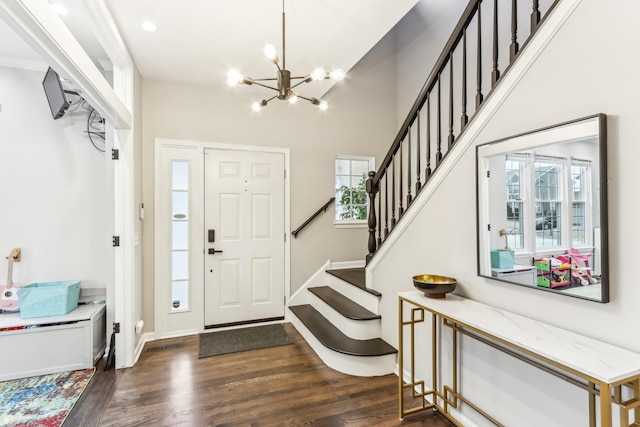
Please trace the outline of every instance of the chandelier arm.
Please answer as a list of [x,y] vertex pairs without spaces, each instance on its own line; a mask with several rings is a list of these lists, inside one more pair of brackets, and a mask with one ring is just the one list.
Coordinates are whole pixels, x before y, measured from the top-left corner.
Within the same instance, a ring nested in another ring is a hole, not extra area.
[[260,78],[258,79],[252,79],[253,82],[258,81],[275,81],[278,79],[276,78]]
[[291,86],[291,89],[295,88],[300,85],[306,82],[306,80],[303,80]]
[[278,91],[278,89],[274,87],[270,86],[257,82],[256,83],[255,79],[253,84],[266,88],[276,91]]
[[310,102],[313,102],[313,99],[308,98],[300,95],[295,95],[299,98],[301,98]]

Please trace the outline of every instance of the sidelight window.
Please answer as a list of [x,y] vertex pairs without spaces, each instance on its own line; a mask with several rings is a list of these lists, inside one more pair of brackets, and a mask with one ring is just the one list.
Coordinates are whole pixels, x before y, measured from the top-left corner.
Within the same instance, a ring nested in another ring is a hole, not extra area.
[[190,218],[189,211],[189,162],[173,160],[171,167],[171,185],[172,191],[171,214],[171,287],[170,312],[176,312],[189,310],[189,223]]

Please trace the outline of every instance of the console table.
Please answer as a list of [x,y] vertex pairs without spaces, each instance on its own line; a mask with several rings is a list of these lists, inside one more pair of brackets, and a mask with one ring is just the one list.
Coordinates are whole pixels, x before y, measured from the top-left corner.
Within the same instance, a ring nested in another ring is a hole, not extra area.
[[[451,294],[442,299],[427,298],[419,291],[399,292],[399,406],[400,418],[429,409],[435,409],[457,425],[462,425],[451,413],[450,408],[457,408],[458,402],[463,402],[497,426],[501,426],[500,422],[464,397],[459,391],[458,334],[465,335],[568,381],[572,384],[587,391],[590,426],[596,427],[598,413],[601,427],[612,427],[612,408],[615,403],[620,411],[620,426],[636,425],[640,425],[640,355],[569,331]],[[415,379],[415,341],[422,338],[431,340],[431,369],[433,382],[431,390],[425,390],[425,382]],[[450,385],[438,384],[437,373],[441,367],[437,350],[443,343],[436,327],[439,323],[451,329],[452,337],[451,343],[452,371]],[[404,367],[404,330],[409,328],[410,351],[410,381],[405,383],[403,379]],[[431,337],[416,337],[414,325],[425,321],[425,313],[431,316]],[[419,397],[423,404],[409,409],[405,408],[405,392],[407,388],[412,390],[412,397]],[[622,386],[631,388],[632,398],[622,401]],[[596,397],[599,397],[599,411],[596,410]]]
[[106,346],[106,312],[104,304],[86,304],[65,315],[26,319],[22,319],[19,313],[7,314],[0,314],[0,346],[3,350],[3,362],[0,366],[0,381],[59,372],[91,368],[104,353]]

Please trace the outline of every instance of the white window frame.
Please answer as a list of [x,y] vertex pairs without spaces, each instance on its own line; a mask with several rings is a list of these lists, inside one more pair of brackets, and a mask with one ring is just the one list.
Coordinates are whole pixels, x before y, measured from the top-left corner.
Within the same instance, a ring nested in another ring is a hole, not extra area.
[[[368,219],[360,220],[343,220],[335,219],[338,207],[340,206],[337,196],[334,205],[334,226],[337,228],[367,228]],[[334,193],[336,190],[336,179],[338,175],[335,166],[335,161],[340,160],[345,160],[368,161],[368,171],[375,171],[375,157],[371,156],[340,155],[337,155],[334,162],[334,172],[333,176],[334,184]],[[367,218],[368,216],[368,200],[367,202]]]
[[[546,156],[538,156],[534,155],[520,157],[526,162],[526,168],[529,172],[528,177],[522,180],[521,187],[525,223],[524,232],[524,244],[522,248],[513,248],[517,256],[528,256],[532,254],[536,256],[555,253],[562,249],[573,247],[572,228],[571,224],[572,220],[573,193],[571,186],[571,166],[577,163],[585,168],[589,183],[592,172],[592,161],[585,159],[579,159],[568,156],[554,156],[557,162],[562,165],[561,176],[559,176],[558,201],[561,205],[562,214],[558,219],[561,223],[561,246],[536,247],[536,229],[535,220],[537,213],[536,203],[541,201],[535,197],[535,162],[550,157]],[[585,190],[586,194],[584,199],[578,202],[585,204],[585,223],[588,228],[593,221],[592,214],[592,189],[588,186]],[[591,236],[586,232],[586,242],[579,247],[594,245]]]

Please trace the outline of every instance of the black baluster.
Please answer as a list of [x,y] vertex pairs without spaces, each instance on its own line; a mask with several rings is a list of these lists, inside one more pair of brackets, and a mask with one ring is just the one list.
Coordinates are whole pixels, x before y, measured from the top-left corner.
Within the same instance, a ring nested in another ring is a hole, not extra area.
[[441,142],[441,77],[442,76],[438,75],[438,86],[437,109],[437,142],[436,165],[436,169],[437,169],[442,159]]
[[408,188],[406,207],[408,209],[412,201],[411,188],[411,162],[412,158],[411,154],[411,126],[409,126],[408,133],[408,144],[407,177],[407,190]]
[[481,3],[479,0],[478,4],[477,15],[478,19],[477,24],[477,89],[475,101],[476,107],[476,111],[478,110],[483,101],[482,86],[482,54],[481,21]]
[[455,138],[453,132],[453,54],[454,53],[450,52],[449,57],[449,71],[450,69],[449,78],[449,123],[448,146],[448,152],[455,142]]
[[494,12],[493,35],[493,58],[492,81],[492,89],[496,84],[500,77],[500,73],[498,69],[498,1],[494,0]]
[[377,249],[375,234],[377,221],[376,217],[375,202],[375,195],[378,189],[373,180],[375,173],[373,170],[368,173],[369,178],[366,182],[366,190],[369,196],[369,202],[368,229],[369,233],[368,242],[368,248],[369,252],[366,258],[366,262],[368,263],[375,253]]
[[[379,187],[378,201],[378,228],[377,226],[378,232],[378,248],[382,243],[382,194]],[[378,185],[379,186],[379,182]]]
[[388,209],[389,205],[388,196],[388,175],[389,169],[387,168],[389,167],[385,168],[385,175],[384,173],[385,181],[385,230],[384,234],[385,240],[389,233],[389,226],[388,222],[389,214]]
[[417,115],[417,119],[416,123],[417,129],[417,139],[416,146],[417,144],[416,151],[417,151],[416,156],[417,161],[416,170],[416,191],[415,189],[416,197],[421,189],[421,161],[420,157],[421,152],[420,147],[421,143],[420,126],[420,118],[421,110],[418,110]]
[[462,82],[462,109],[461,124],[460,128],[462,133],[468,121],[467,110],[467,48],[466,31],[466,27],[463,31],[463,49]]
[[430,111],[430,91],[427,95],[427,121],[426,126],[427,124],[426,133],[427,137],[426,138],[426,161],[425,178],[425,182],[427,182],[432,173],[431,166],[431,135],[430,124],[431,120]]
[[396,223],[395,209],[396,191],[396,185],[395,183],[396,179],[395,177],[396,173],[395,160],[395,156],[393,156],[392,159],[393,172],[392,175],[392,204],[391,211],[392,209],[391,226],[391,230],[393,229]]
[[398,215],[398,220],[402,217],[404,212],[403,201],[403,146],[404,140],[400,141],[399,154],[399,165],[400,163],[399,172],[399,186],[398,188],[399,192],[399,196],[398,200],[399,204]]
[[532,5],[532,12],[530,20],[531,24],[530,29],[531,27],[531,36],[537,29],[541,18],[541,14],[539,8],[539,1],[537,0],[533,0]]
[[519,50],[519,45],[517,41],[517,0],[512,0],[512,5],[511,28],[511,34],[510,57],[510,62],[512,64],[516,57]]

